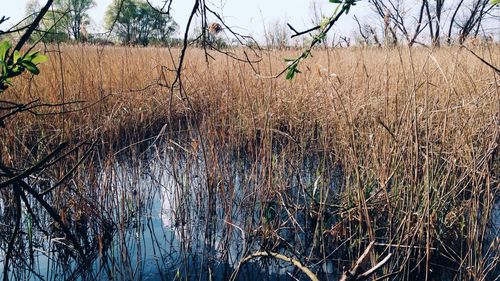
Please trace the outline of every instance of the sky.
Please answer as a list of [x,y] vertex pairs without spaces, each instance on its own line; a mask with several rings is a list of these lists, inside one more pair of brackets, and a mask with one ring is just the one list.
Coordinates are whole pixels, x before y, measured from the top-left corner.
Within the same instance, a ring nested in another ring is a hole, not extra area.
[[[207,4],[224,18],[226,24],[243,35],[250,35],[260,42],[264,42],[264,30],[274,23],[278,22],[282,24],[289,23],[297,30],[301,31],[313,26],[312,21],[314,14],[313,3],[324,16],[330,16],[336,6],[327,0],[206,0]],[[361,1],[353,7],[348,15],[341,17],[340,21],[334,26],[333,33],[337,36],[346,36],[351,37],[358,28],[352,16],[356,15],[362,23],[369,23],[378,30],[382,30],[380,17],[375,14],[367,1]],[[4,29],[21,20],[25,14],[26,3],[30,0],[0,0],[0,16],[6,15],[11,17],[10,21],[3,24],[0,28]],[[182,37],[189,15],[195,0],[173,0],[172,9],[172,17],[180,25],[173,37]],[[105,12],[112,0],[94,0],[97,5],[89,11],[92,22],[90,28],[86,28],[90,32],[100,32],[104,31],[103,25]],[[500,40],[500,25],[499,21],[487,24],[488,31],[496,40]],[[160,6],[166,0],[149,0],[156,6]],[[500,17],[500,8],[495,11]],[[460,0],[452,0],[447,3],[453,3]],[[46,0],[37,0],[42,4]],[[446,17],[450,16],[449,12]]]
[[[208,0],[209,5],[222,15],[226,23],[237,31],[247,35],[251,35],[262,41],[265,26],[269,25],[276,22],[285,23],[289,23],[298,30],[303,30],[312,26],[312,18],[314,17],[313,4],[315,2],[317,8],[327,17],[337,7],[326,0],[223,0]],[[4,24],[4,26],[9,26],[21,20],[25,14],[25,8],[28,0],[0,0],[0,8],[1,6],[0,16],[7,15],[11,17],[10,21]],[[172,15],[174,19],[180,26],[176,33],[176,37],[180,37],[184,33],[184,29],[194,2],[194,0],[174,0],[172,7]],[[96,6],[88,12],[93,21],[89,32],[98,32],[103,31],[103,22],[106,9],[113,0],[95,0]],[[376,19],[375,15],[368,14],[369,9],[366,5],[361,3],[354,7],[354,12],[345,17],[340,21],[338,26],[342,28],[342,32],[337,32],[348,36],[353,30],[357,28],[351,14],[356,14],[360,17],[372,17]],[[164,0],[151,0],[150,2],[157,6],[161,6]],[[40,4],[45,1],[39,0]]]

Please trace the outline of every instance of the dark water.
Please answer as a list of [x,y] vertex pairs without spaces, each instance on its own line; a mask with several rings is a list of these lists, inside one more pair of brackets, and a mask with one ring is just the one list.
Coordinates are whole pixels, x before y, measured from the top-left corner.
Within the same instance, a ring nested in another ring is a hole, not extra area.
[[[288,263],[272,258],[259,258],[240,265],[242,258],[259,251],[271,251],[281,253],[301,261],[322,280],[338,280],[342,266],[348,266],[353,260],[338,261],[347,256],[342,243],[316,239],[318,223],[310,214],[316,210],[317,199],[326,204],[335,204],[342,181],[342,170],[329,162],[324,154],[300,159],[280,158],[278,153],[269,159],[275,166],[271,174],[267,174],[260,162],[236,155],[221,153],[215,162],[205,162],[200,154],[193,155],[174,145],[150,148],[142,157],[122,157],[95,173],[92,181],[81,180],[80,194],[85,194],[93,200],[76,197],[76,202],[103,216],[71,221],[72,229],[83,246],[84,254],[77,254],[62,232],[56,230],[45,233],[33,227],[33,218],[23,209],[22,230],[8,275],[13,280],[309,280],[302,272]],[[500,222],[500,205],[497,201],[493,212],[492,237],[497,239]],[[336,215],[325,212],[322,225],[331,228],[337,221]],[[54,227],[46,213],[40,212],[39,223],[48,228]],[[0,213],[5,215],[10,207],[0,199]],[[4,272],[3,261],[5,257],[1,255],[0,272]],[[6,223],[2,233],[9,233],[9,227]],[[5,254],[5,236],[1,254]]]
[[[279,206],[279,201],[287,202],[294,206],[307,204],[308,198],[298,190],[299,182],[310,187],[316,181],[315,192],[327,188],[333,190],[333,181],[323,179],[321,187],[317,187],[320,176],[316,165],[300,164],[300,170],[289,165],[283,169],[283,174],[271,177],[288,179],[273,183],[277,190],[270,190],[262,186],[262,172],[248,161],[232,157],[223,161],[235,161],[223,175],[219,173],[215,179],[209,179],[207,164],[200,160],[200,155],[187,155],[174,154],[175,146],[160,150],[155,147],[139,160],[124,158],[118,161],[110,168],[97,172],[96,179],[84,188],[95,189],[91,184],[99,185],[93,202],[83,203],[103,214],[103,220],[111,221],[109,228],[103,227],[104,223],[87,218],[84,222],[72,221],[79,240],[84,247],[85,255],[78,255],[62,233],[36,231],[32,226],[32,217],[23,210],[22,227],[24,231],[18,240],[18,252],[13,255],[9,275],[11,280],[255,280],[308,280],[305,275],[287,262],[271,258],[258,258],[241,265],[241,259],[256,251],[267,250],[284,253],[299,260],[307,251],[311,258],[308,266],[326,280],[337,280],[338,274],[330,260],[318,256],[312,246],[311,224],[306,217],[307,209],[301,211],[285,206]],[[41,221],[51,226],[50,219],[41,213]],[[1,200],[2,215],[6,208]],[[4,270],[2,261],[0,271]]]

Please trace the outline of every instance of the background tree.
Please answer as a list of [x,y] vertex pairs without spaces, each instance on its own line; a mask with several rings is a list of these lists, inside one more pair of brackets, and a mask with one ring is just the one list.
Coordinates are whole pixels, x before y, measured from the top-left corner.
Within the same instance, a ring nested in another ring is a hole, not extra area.
[[473,0],[469,5],[465,6],[463,10],[462,18],[457,21],[459,22],[451,22],[450,28],[456,25],[458,28],[458,39],[459,43],[463,43],[467,37],[471,36],[476,37],[478,36],[482,23],[485,18],[489,13],[489,12],[495,8],[495,4],[491,3],[491,5],[489,0]]
[[272,48],[283,49],[289,46],[290,31],[286,24],[282,22],[278,21],[272,21],[265,30],[265,37],[267,46]]
[[[498,8],[493,1],[487,0],[462,0],[456,1],[434,0],[423,0],[416,5],[414,1],[406,0],[368,0],[374,10],[383,22],[384,26],[392,28],[397,33],[385,33],[386,36],[392,36],[396,35],[411,45],[418,42],[428,42],[435,46],[439,46],[445,40],[450,45],[456,38],[458,43],[463,43],[468,36],[477,37],[482,28],[490,19],[496,20],[493,11]],[[429,36],[421,38],[423,33]],[[429,32],[422,32],[427,29]],[[443,41],[443,36],[446,36]]]
[[152,42],[166,42],[177,28],[177,24],[173,20],[169,14],[159,12],[150,6],[147,2],[140,0],[115,0],[108,8],[106,12],[105,24],[108,29],[113,28],[113,32],[118,39],[124,44],[140,44],[145,46]]
[[55,0],[54,5],[54,9],[64,13],[67,18],[65,24],[68,30],[69,35],[76,41],[81,41],[81,31],[83,26],[89,23],[89,19],[88,10],[95,6],[95,2],[92,0]]
[[[70,37],[69,37],[67,28],[70,20],[68,13],[66,13],[61,10],[57,9],[52,6],[43,16],[38,26],[31,35],[30,39],[33,42],[42,42],[46,43],[57,42],[63,42],[68,41]],[[26,15],[28,21],[33,21],[40,11],[41,7],[37,0],[32,0],[27,3],[26,8]]]
[[[91,21],[87,11],[95,5],[94,0],[55,0],[49,11],[45,14],[37,30],[33,33],[32,38],[33,41],[54,42],[62,42],[72,39],[76,41],[82,41],[82,30],[85,30],[85,26]],[[31,20],[37,15],[40,10],[40,5],[38,0],[32,0],[27,3],[26,10],[27,19]],[[42,39],[42,34],[44,35]]]

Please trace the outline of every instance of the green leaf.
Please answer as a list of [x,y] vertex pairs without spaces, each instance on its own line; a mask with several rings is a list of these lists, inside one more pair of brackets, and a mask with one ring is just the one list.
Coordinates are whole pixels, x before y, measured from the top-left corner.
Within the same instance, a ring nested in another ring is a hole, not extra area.
[[31,73],[36,75],[40,73],[39,69],[37,68],[35,64],[30,61],[26,60],[23,60],[22,64],[27,70],[31,72]]
[[345,4],[344,5],[346,15],[349,13],[351,6],[355,5],[354,2],[348,2]]
[[343,2],[340,0],[329,0],[330,3],[334,3],[339,4]]
[[0,79],[6,72],[7,74],[7,67],[6,63],[2,60],[0,60],[0,71],[1,69],[0,75]]
[[500,0],[490,0],[490,4],[495,5],[500,5]]
[[296,65],[294,65],[290,67],[288,71],[286,76],[286,80],[290,80],[294,78],[296,73],[300,72],[296,69]]
[[33,57],[35,57],[38,53],[38,51],[35,51],[35,52],[27,54],[24,55],[24,60],[28,60],[31,61]]
[[20,75],[24,70],[25,69],[21,66],[17,66],[12,70],[11,71],[9,75],[10,78]]
[[47,56],[39,54],[34,55],[36,56],[32,56],[31,62],[35,64],[36,65],[47,61],[48,60]]
[[11,47],[11,46],[10,42],[6,41],[2,41],[4,42],[0,43],[0,60],[5,61],[6,61],[6,59],[8,52]]
[[15,50],[13,56],[14,63],[16,63],[19,59],[21,56],[19,52],[20,51]]

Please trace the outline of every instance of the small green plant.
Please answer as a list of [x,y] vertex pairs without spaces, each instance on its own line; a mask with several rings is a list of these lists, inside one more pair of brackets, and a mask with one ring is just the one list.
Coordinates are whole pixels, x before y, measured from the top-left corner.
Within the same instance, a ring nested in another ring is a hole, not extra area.
[[11,53],[12,46],[10,42],[4,40],[0,45],[0,93],[7,89],[9,85],[12,86],[11,79],[12,78],[22,74],[26,70],[35,75],[39,74],[40,71],[37,65],[47,60],[47,57],[39,53],[38,51],[21,55],[19,51],[15,50]]

